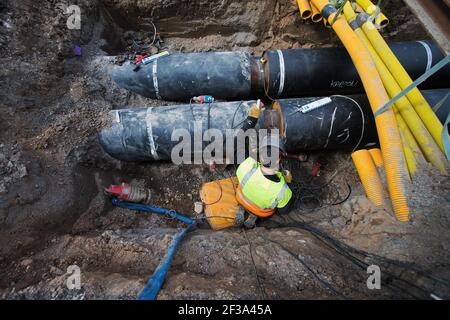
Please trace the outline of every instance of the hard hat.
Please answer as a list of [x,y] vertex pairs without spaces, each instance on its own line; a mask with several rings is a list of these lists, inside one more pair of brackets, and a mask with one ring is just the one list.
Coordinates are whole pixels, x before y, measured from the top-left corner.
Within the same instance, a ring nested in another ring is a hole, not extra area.
[[279,135],[273,134],[269,134],[265,136],[264,136],[261,143],[260,148],[269,147],[276,147],[281,150],[282,153],[286,153],[284,143],[280,138]]

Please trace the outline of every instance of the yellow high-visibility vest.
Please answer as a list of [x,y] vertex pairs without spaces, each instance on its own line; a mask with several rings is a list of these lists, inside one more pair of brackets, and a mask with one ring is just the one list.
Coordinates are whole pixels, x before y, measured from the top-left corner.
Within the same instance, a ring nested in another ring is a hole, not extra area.
[[266,209],[283,208],[288,203],[292,196],[292,191],[288,186],[281,172],[275,172],[280,181],[276,182],[270,180],[265,177],[261,170],[261,165],[253,158],[249,157],[243,162],[239,166],[236,173],[243,195],[250,201],[258,207],[262,209]]

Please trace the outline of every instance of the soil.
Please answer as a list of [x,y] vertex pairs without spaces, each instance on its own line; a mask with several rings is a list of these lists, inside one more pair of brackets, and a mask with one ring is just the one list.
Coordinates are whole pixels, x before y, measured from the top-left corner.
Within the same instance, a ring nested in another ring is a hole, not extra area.
[[[134,106],[164,106],[171,102],[150,100],[118,88],[104,71],[110,56],[126,54],[130,38],[147,41],[151,38],[154,23],[158,33],[157,46],[176,52],[243,50],[259,55],[266,49],[337,46],[340,42],[330,29],[299,18],[296,1],[263,0],[239,1],[234,0],[190,1],[71,0],[23,1],[1,0],[0,5],[0,82],[1,88],[0,139],[0,295],[5,299],[134,299],[163,257],[174,234],[184,227],[182,223],[159,216],[113,207],[102,189],[112,183],[130,182],[151,188],[153,203],[199,219],[199,228],[189,234],[180,247],[158,299],[369,299],[450,297],[449,181],[428,167],[423,167],[419,176],[415,177],[410,194],[412,214],[410,223],[400,223],[394,218],[391,208],[376,208],[366,198],[348,153],[311,154],[307,162],[300,163],[289,160],[285,165],[292,171],[296,181],[312,186],[321,186],[337,171],[335,177],[326,187],[314,191],[314,198],[302,199],[297,209],[285,216],[277,216],[262,222],[253,230],[233,229],[213,232],[194,210],[194,202],[199,200],[198,190],[202,183],[221,177],[204,166],[175,166],[170,163],[125,163],[113,159],[102,151],[95,136],[104,124],[108,110]],[[391,41],[425,39],[429,36],[400,1],[386,1],[385,13],[390,17],[390,25],[381,32]],[[71,3],[80,6],[82,14],[82,30],[68,30],[64,8]],[[373,291],[367,288],[367,265],[379,265],[382,273],[382,289]],[[66,285],[69,265],[78,265],[81,271],[81,290],[69,290]],[[311,177],[311,168],[318,158],[324,164],[319,177]],[[348,194],[349,185],[352,190],[348,200],[340,204],[330,205]],[[81,57],[75,54],[75,46],[81,47]]]

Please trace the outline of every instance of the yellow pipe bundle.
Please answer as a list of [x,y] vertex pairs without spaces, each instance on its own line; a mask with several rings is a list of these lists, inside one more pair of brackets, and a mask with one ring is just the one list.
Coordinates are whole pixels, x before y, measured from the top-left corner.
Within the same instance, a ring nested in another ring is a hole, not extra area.
[[[376,13],[377,9],[377,6],[372,3],[371,1],[367,0],[356,0],[356,2],[368,15],[372,16]],[[383,13],[379,12],[379,13],[375,19],[375,24],[381,27],[384,27],[388,25],[389,21],[389,20]]]
[[396,108],[394,106],[393,110],[396,118],[400,133],[402,144],[403,153],[404,153],[406,161],[409,174],[411,179],[413,178],[417,170],[417,162],[415,157],[411,146],[408,142],[407,135],[411,134],[404,121]]
[[383,160],[381,150],[378,148],[373,148],[368,150],[376,167],[378,168],[383,166]]
[[321,21],[323,17],[320,11],[314,4],[311,0],[310,2],[310,4],[312,11],[312,13],[311,18],[313,22],[317,23]]
[[[409,141],[413,140],[415,146],[419,145],[427,160],[431,162],[443,175],[448,175],[448,165],[444,155],[412,106],[406,97],[402,97],[395,104],[393,108],[394,113],[401,113],[396,116],[402,138],[407,136]],[[360,27],[356,27],[354,30],[369,52],[373,60],[385,87],[391,98],[399,94],[402,90],[389,70],[381,59],[376,51]],[[408,167],[411,177],[416,172],[416,162],[412,156],[418,150],[413,150],[407,145],[405,141],[402,141]],[[348,1],[344,7],[344,15],[349,23],[356,19],[356,15]],[[414,138],[410,137],[412,132]],[[418,141],[415,143],[414,137]]]
[[[373,24],[367,18],[362,15],[361,18],[363,20],[362,27],[365,34],[371,43],[373,47],[392,75],[395,79],[399,86],[403,89],[407,88],[413,81],[400,63],[387,44]],[[442,143],[441,136],[443,126],[423,96],[417,88],[415,88],[406,95],[409,101],[413,106],[425,126],[442,152],[444,152],[444,148]]]
[[[406,184],[410,182],[405,157],[402,150],[402,142],[393,111],[388,109],[387,111],[376,117],[375,121],[379,137],[385,168],[389,191],[394,211],[399,221],[409,221],[409,209],[406,196]],[[372,108],[374,113],[382,106],[390,100],[370,55],[365,47],[347,23],[344,17],[341,16],[336,19],[332,27],[348,51],[361,78]],[[326,19],[330,22],[335,18],[337,10],[330,5],[328,1],[324,0],[312,0],[313,4],[320,9]]]
[[371,155],[368,150],[363,149],[352,153],[352,158],[361,181],[365,190],[367,197],[377,206],[383,206],[385,203],[383,193],[383,185],[374,162]]
[[300,13],[301,18],[305,20],[311,18],[312,12],[311,6],[310,5],[309,0],[297,0],[298,5]]

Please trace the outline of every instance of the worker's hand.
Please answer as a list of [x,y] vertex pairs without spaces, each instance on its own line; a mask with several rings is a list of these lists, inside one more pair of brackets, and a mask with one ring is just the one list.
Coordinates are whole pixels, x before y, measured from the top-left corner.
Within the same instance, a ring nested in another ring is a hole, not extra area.
[[249,110],[248,114],[250,117],[258,119],[260,114],[260,110],[261,111],[258,107],[257,104],[253,104]]
[[292,175],[289,170],[283,170],[282,173],[284,178],[287,183],[291,183],[293,178],[292,179]]

